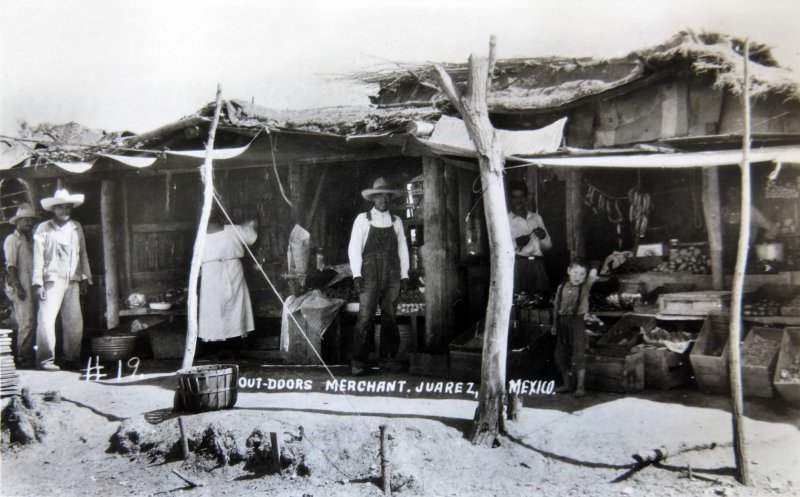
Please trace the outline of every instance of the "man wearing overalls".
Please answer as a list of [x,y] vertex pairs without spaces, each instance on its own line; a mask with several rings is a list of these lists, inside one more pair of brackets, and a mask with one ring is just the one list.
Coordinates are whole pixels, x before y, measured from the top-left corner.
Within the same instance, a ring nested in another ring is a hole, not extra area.
[[359,295],[360,307],[354,335],[351,368],[352,375],[362,375],[367,373],[368,366],[367,362],[377,306],[380,301],[381,308],[381,350],[386,352],[387,360],[383,366],[390,371],[398,371],[402,365],[395,360],[399,349],[400,338],[396,320],[396,310],[400,292],[408,288],[409,254],[402,220],[388,211],[390,198],[402,196],[402,191],[391,188],[384,178],[378,178],[371,189],[362,190],[362,196],[373,203],[375,207],[357,216],[353,226],[348,251],[354,286]]

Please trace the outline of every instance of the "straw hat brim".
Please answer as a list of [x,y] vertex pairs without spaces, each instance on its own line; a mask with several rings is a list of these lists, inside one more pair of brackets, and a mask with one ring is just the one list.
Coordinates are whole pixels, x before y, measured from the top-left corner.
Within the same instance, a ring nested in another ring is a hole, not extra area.
[[55,198],[57,197],[53,197],[42,199],[41,202],[42,208],[52,212],[54,207],[57,205],[71,204],[73,207],[77,207],[83,204],[85,198],[84,194],[71,194],[71,195]]
[[370,188],[371,189],[366,189],[361,192],[363,198],[367,200],[371,200],[371,196],[379,194],[388,194],[395,198],[403,196],[405,194],[401,191],[392,189]]
[[8,222],[12,224],[16,224],[17,221],[21,219],[27,218],[36,219],[40,219],[40,216],[34,215],[16,215],[11,218],[10,218]]

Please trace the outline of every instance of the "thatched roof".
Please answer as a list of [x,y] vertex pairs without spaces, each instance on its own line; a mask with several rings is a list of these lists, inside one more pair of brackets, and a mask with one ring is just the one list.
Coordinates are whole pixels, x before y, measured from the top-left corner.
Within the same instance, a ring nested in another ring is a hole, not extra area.
[[[228,125],[249,128],[260,128],[267,127],[273,129],[334,134],[343,136],[357,134],[384,132],[404,132],[407,122],[417,120],[436,120],[442,113],[433,106],[419,107],[403,107],[388,109],[365,106],[331,107],[295,110],[280,110],[263,107],[241,100],[230,100],[224,102],[221,118],[221,123]],[[199,116],[211,116],[213,112],[213,102],[200,110]]]
[[[688,31],[679,33],[663,44],[633,52],[624,57],[608,59],[551,57],[505,59],[497,61],[491,92],[488,97],[491,110],[495,112],[510,111],[556,109],[585,97],[595,95],[617,88],[660,72],[681,67],[688,67],[697,74],[711,74],[717,86],[739,94],[741,87],[743,41],[734,38],[711,33],[696,34]],[[441,105],[447,99],[438,89],[433,64],[402,64],[390,68],[362,73],[355,76],[357,80],[380,85],[379,94],[373,97],[373,103],[394,102],[405,99],[412,94],[427,94],[426,98]],[[796,75],[787,69],[779,67],[772,56],[769,47],[751,42],[749,71],[752,79],[752,95],[757,98],[766,94],[777,94],[800,100],[800,86]],[[467,75],[467,63],[454,64],[442,64],[458,86],[465,87]]]
[[42,123],[34,127],[24,126],[18,131],[18,139],[0,139],[0,170],[13,166],[30,157],[34,157],[36,162],[68,162],[83,161],[100,153],[115,149],[122,146],[126,137],[132,134],[128,132],[109,132],[99,129],[89,128],[74,122],[59,124]]

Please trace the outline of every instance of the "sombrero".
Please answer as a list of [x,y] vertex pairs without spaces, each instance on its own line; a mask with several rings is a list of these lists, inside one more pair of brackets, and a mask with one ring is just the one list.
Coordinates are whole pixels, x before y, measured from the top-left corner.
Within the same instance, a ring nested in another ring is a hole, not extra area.
[[32,207],[29,203],[20,203],[15,214],[8,222],[14,224],[20,219],[27,218],[33,218],[37,219],[39,218]]
[[388,194],[395,197],[400,197],[405,193],[397,188],[393,188],[383,177],[380,177],[375,180],[372,188],[365,189],[361,192],[363,199],[370,200],[372,195],[381,194]]
[[84,200],[84,194],[71,194],[65,189],[58,189],[55,193],[53,197],[45,198],[41,200],[41,204],[44,209],[48,211],[53,211],[53,208],[57,205],[70,204],[74,207],[77,207],[83,204]]

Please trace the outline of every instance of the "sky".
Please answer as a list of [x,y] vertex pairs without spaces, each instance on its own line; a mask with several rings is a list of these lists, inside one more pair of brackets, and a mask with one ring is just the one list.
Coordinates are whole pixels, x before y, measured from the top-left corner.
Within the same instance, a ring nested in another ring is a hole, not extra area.
[[95,128],[144,132],[191,114],[214,99],[217,84],[222,84],[223,98],[251,99],[263,106],[286,109],[340,105],[366,105],[374,87],[352,83],[340,76],[397,62],[465,62],[470,53],[487,54],[490,34],[496,35],[498,58],[546,56],[550,55],[612,57],[664,41],[684,28],[721,32],[772,45],[777,60],[800,76],[800,1],[606,0],[439,0],[406,0],[399,2],[360,0],[296,0],[292,1],[240,0],[4,0],[0,23],[0,134],[16,136],[20,122],[57,124],[73,121]]

